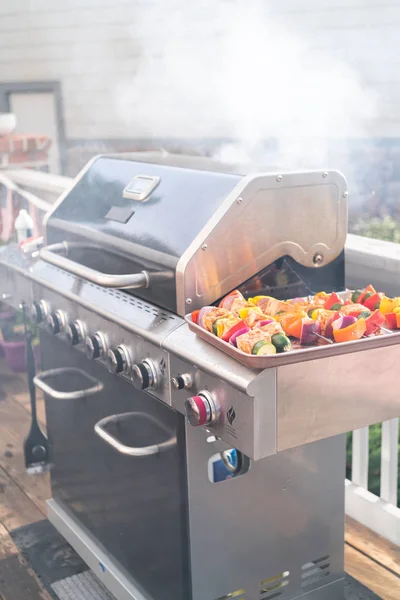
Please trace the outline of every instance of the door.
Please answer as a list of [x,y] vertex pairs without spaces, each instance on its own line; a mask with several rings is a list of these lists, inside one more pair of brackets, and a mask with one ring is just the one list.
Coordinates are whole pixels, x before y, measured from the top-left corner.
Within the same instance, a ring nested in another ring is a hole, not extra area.
[[[184,417],[146,393],[137,391],[130,383],[108,373],[103,365],[89,360],[80,352],[67,346],[64,342],[41,331],[42,370],[72,368],[80,369],[101,384],[102,390],[84,398],[70,399],[56,399],[54,392],[45,394],[47,420],[52,462],[51,480],[52,496],[73,514],[151,597],[167,600],[188,600],[190,593],[188,589],[186,562],[188,556],[186,527],[187,519],[185,460]],[[122,453],[97,434],[94,429],[95,424],[107,417],[129,413],[127,417],[101,427],[119,446],[142,449],[162,445],[164,451],[134,456]],[[53,390],[69,390],[77,385],[67,369],[64,374],[58,375],[49,383]]]

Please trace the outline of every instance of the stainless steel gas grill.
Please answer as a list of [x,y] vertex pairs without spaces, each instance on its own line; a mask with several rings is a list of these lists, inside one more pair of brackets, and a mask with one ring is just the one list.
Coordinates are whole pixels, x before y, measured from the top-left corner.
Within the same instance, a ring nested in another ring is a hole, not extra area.
[[301,597],[318,600],[336,600],[343,596],[345,431],[400,415],[397,373],[400,351],[398,334],[364,342],[353,352],[348,345],[295,355],[262,369],[247,367],[195,335],[185,320],[186,313],[216,301],[234,288],[284,298],[344,289],[344,245],[347,227],[347,195],[345,179],[336,172],[246,174],[246,170],[192,158],[150,153],[99,157],[92,161],[46,219],[47,244],[36,261],[25,262],[12,247],[0,253],[0,290],[16,308],[21,301],[30,302],[35,320],[41,324],[42,371],[34,382],[44,392],[51,454],[52,499],[48,503],[48,517],[119,600],[291,600]]

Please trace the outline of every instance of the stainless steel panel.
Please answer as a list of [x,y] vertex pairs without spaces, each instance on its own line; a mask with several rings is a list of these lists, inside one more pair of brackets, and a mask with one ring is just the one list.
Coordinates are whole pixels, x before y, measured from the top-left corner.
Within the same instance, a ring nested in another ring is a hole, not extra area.
[[[293,599],[300,597],[326,600],[340,598],[343,593],[344,525],[344,478],[345,440],[343,436],[308,445],[252,464],[250,470],[245,475],[219,483],[210,483],[207,470],[207,462],[213,454],[227,448],[222,442],[208,443],[206,431],[187,426],[187,435],[191,567],[193,594],[193,600],[215,600],[242,589],[246,592],[238,597],[248,600],[258,600],[261,596],[261,582],[289,571],[289,586],[275,590],[282,591],[282,598]],[[329,563],[328,575],[321,574],[321,578],[309,586],[304,587],[303,566],[329,555],[325,563]]]
[[337,257],[343,249],[347,232],[347,185],[343,176],[336,171],[325,172],[289,173],[282,175],[251,175],[241,180],[217,210],[178,261],[176,278],[177,292],[177,313],[183,316],[190,310],[212,303],[257,273],[280,257],[287,255],[306,267],[317,268],[329,263]]
[[[171,355],[170,359],[171,375],[176,376],[186,374],[190,375],[194,385],[189,389],[172,392],[172,406],[181,413],[185,413],[185,402],[188,397],[193,396],[203,390],[207,390],[210,394],[218,408],[219,417],[217,423],[209,425],[203,431],[207,430],[211,434],[219,437],[251,458],[257,460],[276,453],[276,371],[272,369],[262,371],[248,388],[248,395],[216,376],[209,375],[193,365]],[[229,418],[228,411],[235,416]]]
[[[120,310],[119,319],[113,318],[110,310],[106,318],[67,297],[62,284],[62,279],[68,274],[56,271],[55,276],[60,275],[62,295],[46,287],[33,283],[32,300],[38,300],[45,298],[49,305],[51,310],[62,310],[66,315],[66,319],[69,323],[78,320],[85,324],[88,336],[99,331],[104,332],[107,348],[115,348],[121,344],[125,346],[130,353],[131,363],[139,363],[145,359],[151,359],[156,366],[158,373],[158,386],[154,389],[149,389],[150,394],[157,397],[167,404],[171,404],[170,393],[169,358],[168,353],[145,338],[155,339],[159,341],[163,334],[158,337],[157,331],[166,333],[170,327],[176,325],[174,319],[169,320],[168,315],[150,306],[144,306],[140,309],[140,302],[128,297],[128,302],[124,301],[125,294],[121,292],[106,292],[101,295],[97,294],[98,302],[97,311],[101,310],[101,303],[116,311]],[[83,344],[67,349],[74,355],[85,361]],[[140,324],[147,329],[141,328],[132,321],[130,331],[118,323],[127,323],[129,314],[136,317]],[[87,284],[85,299],[91,294],[95,305],[97,289],[102,290],[93,286],[94,290]],[[95,362],[100,365],[106,370],[106,357]],[[131,381],[131,374],[127,373],[116,377]],[[67,344],[65,333],[61,333],[57,338]],[[53,280],[53,287],[57,288],[58,280]],[[68,285],[74,285],[74,278],[69,276],[72,280]],[[145,331],[149,331],[149,335],[144,335]],[[143,331],[143,336],[137,333]],[[126,319],[121,319],[126,315]]]
[[[251,369],[245,366],[209,344],[198,337],[191,332],[187,324],[184,324],[173,331],[163,340],[162,345],[163,349],[172,354],[195,366],[195,368],[201,370],[222,380],[242,391],[246,392],[249,385],[259,373],[259,370]],[[172,376],[176,376],[176,372],[172,371]]]
[[277,373],[277,452],[297,446],[400,416],[399,375],[400,345],[395,345],[352,354],[335,356],[324,359],[279,367]]
[[[174,329],[183,323],[182,319],[169,311],[163,310],[151,304],[131,296],[124,292],[101,287],[85,281],[40,260],[26,273],[27,277],[44,286],[42,297],[51,296],[53,291],[60,294],[73,305],[77,304],[96,312],[107,319],[111,319],[117,324],[155,344],[160,345],[163,338]],[[39,299],[40,291],[35,285],[35,299]]]

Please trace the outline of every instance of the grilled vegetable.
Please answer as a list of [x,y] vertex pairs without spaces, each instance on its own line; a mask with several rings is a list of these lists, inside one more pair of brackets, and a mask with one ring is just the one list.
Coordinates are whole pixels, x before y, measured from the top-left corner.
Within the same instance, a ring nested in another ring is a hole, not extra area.
[[358,319],[361,318],[362,318],[366,319],[370,317],[372,313],[370,312],[372,311],[366,310],[368,311],[363,311],[357,315],[356,315]]
[[275,320],[273,319],[267,319],[269,318],[258,321],[255,325],[255,328],[259,328],[263,327],[268,324],[271,323],[275,322]]
[[246,327],[242,327],[242,328],[234,332],[232,335],[229,339],[229,343],[234,346],[237,347],[237,338],[251,331],[250,328]]
[[342,303],[337,303],[333,305],[330,308],[330,310],[335,311],[337,311],[341,309],[343,305]]
[[221,339],[227,342],[230,341],[231,337],[238,331],[239,331],[244,328],[249,329],[243,320],[239,320],[236,318],[234,318],[236,322],[230,321],[231,325],[229,328],[227,328],[221,337]]
[[357,322],[357,318],[349,315],[342,315],[337,319],[332,322],[332,326],[333,334],[335,334],[335,331],[346,328],[353,325],[353,324]]
[[365,307],[372,311],[378,309],[380,305],[381,301],[381,294],[377,293],[374,294],[368,295],[364,298],[364,299],[363,303]]
[[214,309],[216,308],[214,307],[206,306],[201,309],[198,316],[197,323],[199,326],[205,328],[205,325],[204,320],[206,315]]
[[333,339],[333,323],[341,316],[340,313],[336,312],[329,319],[325,327],[322,327],[322,323],[321,326],[321,331],[324,336]]
[[[371,335],[375,333],[383,326],[385,322],[385,318],[379,310],[376,310],[368,316],[365,320],[366,324],[366,335]],[[397,315],[396,318],[397,321]]]
[[243,296],[238,290],[235,290],[223,298],[219,304],[219,308],[223,308],[230,311],[235,300],[237,300],[245,305],[247,302]]
[[211,332],[212,332],[213,324],[217,319],[230,316],[230,313],[226,309],[215,307],[213,307],[212,310],[208,311],[205,315],[203,319],[204,323],[204,328]]
[[364,319],[358,319],[352,324],[346,327],[333,330],[334,340],[339,343],[352,341],[360,339],[364,334],[366,330],[366,324]]
[[387,327],[392,330],[397,329],[397,322],[396,313],[389,313],[385,315],[385,322]]
[[325,309],[330,310],[337,310],[332,307],[339,304],[339,308],[342,306],[343,302],[341,298],[334,292],[333,292],[325,302],[323,306]]
[[321,335],[321,325],[319,322],[309,318],[303,318],[302,323],[300,339],[300,345],[311,345],[319,341],[319,335]]
[[389,298],[384,295],[381,299],[380,305],[379,309],[381,313],[385,315],[392,312],[395,307],[394,306],[394,300]]
[[197,311],[193,311],[191,315],[192,321],[193,323],[198,324],[198,318],[201,311],[199,310],[195,310]]
[[272,343],[275,347],[277,352],[279,353],[286,352],[291,350],[291,343],[289,339],[286,335],[278,333],[273,335],[271,339]]
[[277,350],[275,346],[271,343],[266,341],[259,341],[253,346],[252,350],[252,354],[255,355],[269,355],[276,354]]
[[371,285],[368,285],[363,291],[359,297],[357,301],[358,303],[363,304],[363,303],[366,298],[367,294],[372,294],[376,293],[376,292],[375,288]]

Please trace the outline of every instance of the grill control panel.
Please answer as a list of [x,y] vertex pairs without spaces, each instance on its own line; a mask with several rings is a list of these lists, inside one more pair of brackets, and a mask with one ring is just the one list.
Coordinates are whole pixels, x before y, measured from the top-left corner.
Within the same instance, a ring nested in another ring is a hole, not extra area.
[[[146,391],[170,405],[171,399],[169,380],[169,362],[167,353],[158,346],[129,331],[91,311],[51,291],[39,289],[40,296],[35,289],[38,298],[33,302],[31,309],[32,318],[37,323],[46,327],[48,332],[63,339],[72,347],[70,351],[77,351],[84,352],[87,358],[104,364],[112,375],[121,376],[130,381],[136,389]],[[46,300],[41,297],[42,292]]]

